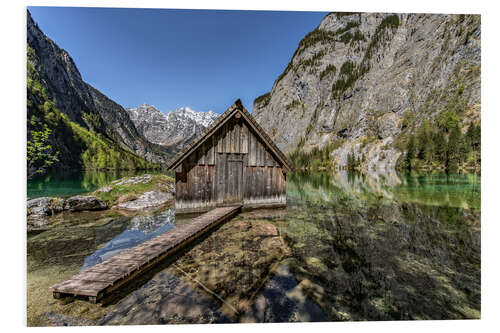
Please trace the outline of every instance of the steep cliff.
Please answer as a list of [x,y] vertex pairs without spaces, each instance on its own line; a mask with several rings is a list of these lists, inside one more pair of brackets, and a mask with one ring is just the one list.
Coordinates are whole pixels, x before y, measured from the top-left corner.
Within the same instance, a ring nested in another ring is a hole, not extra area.
[[[39,131],[48,126],[52,132],[49,139],[54,151],[59,151],[59,161],[54,166],[62,168],[82,168],[89,166],[82,156],[87,150],[90,155],[89,145],[94,141],[100,141],[103,155],[105,145],[108,156],[113,150],[117,155],[130,156],[130,160],[136,162],[120,166],[129,168],[140,165],[144,166],[148,163],[139,163],[140,158],[127,154],[130,152],[154,162],[166,161],[166,148],[151,143],[142,136],[136,129],[128,114],[122,107],[105,96],[96,89],[84,82],[74,62],[68,53],[60,48],[41,31],[28,12],[27,18],[28,114],[28,141],[32,137],[32,133]],[[82,139],[82,136],[74,132],[84,133],[88,140]],[[109,163],[105,167],[112,167]]]
[[480,88],[481,36],[480,17],[475,15],[387,14],[364,13],[329,13],[316,28],[302,39],[284,72],[276,80],[270,92],[256,99],[253,106],[253,115],[285,152],[302,151],[332,147],[327,151],[335,165],[343,166],[347,165],[349,152],[353,152],[362,163],[362,168],[373,169],[393,168],[405,147],[409,136],[421,126],[425,119],[435,120],[445,112],[450,111],[457,115],[464,131],[470,122],[480,122]]
[[187,107],[183,107],[165,114],[153,106],[145,104],[135,108],[128,108],[127,110],[138,131],[147,139],[153,143],[168,147],[169,150],[178,151],[195,138],[209,126],[219,115],[212,111],[204,112],[197,112]]

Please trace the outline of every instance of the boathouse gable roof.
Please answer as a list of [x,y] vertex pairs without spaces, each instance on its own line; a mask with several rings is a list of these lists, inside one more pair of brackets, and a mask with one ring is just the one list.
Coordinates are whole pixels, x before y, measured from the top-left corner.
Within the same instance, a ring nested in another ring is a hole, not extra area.
[[293,171],[293,167],[282,151],[277,147],[263,128],[259,125],[248,111],[244,107],[240,99],[238,99],[223,113],[201,134],[189,144],[185,147],[169,161],[167,163],[167,170],[173,170],[179,166],[186,158],[198,148],[210,137],[218,131],[224,124],[238,113],[240,113],[242,117],[269,149],[275,157],[283,166],[283,171]]

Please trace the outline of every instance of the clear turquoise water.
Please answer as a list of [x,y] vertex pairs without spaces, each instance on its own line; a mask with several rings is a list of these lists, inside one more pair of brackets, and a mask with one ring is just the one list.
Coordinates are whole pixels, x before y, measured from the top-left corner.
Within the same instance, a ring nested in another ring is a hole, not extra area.
[[114,180],[128,176],[141,175],[145,173],[157,173],[160,171],[152,171],[139,170],[135,171],[96,171],[74,172],[58,172],[32,178],[27,180],[27,194],[28,198],[33,198],[45,196],[58,196],[63,197],[91,192]]
[[[368,320],[453,319],[480,318],[481,311],[481,175],[446,175],[350,174],[341,173],[290,174],[287,178],[287,208],[283,210],[255,211],[240,214],[174,262],[175,266],[166,266],[134,291],[123,293],[121,302],[100,322],[110,324],[233,322],[249,321],[264,322]],[[179,223],[170,209],[153,215],[142,214],[126,217],[95,212],[63,215],[51,229],[38,235],[28,237],[28,281],[48,267],[74,267],[78,270],[84,269],[172,228]],[[46,179],[38,193],[45,196],[50,193],[69,194],[92,190],[122,175],[102,173],[95,175]],[[233,306],[243,309],[239,315],[227,314],[219,300],[198,285],[200,281]],[[277,236],[264,235],[257,238],[252,230],[259,225],[277,231]],[[285,259],[262,260],[269,252],[281,250],[288,253]],[[196,280],[190,280],[179,274],[176,267],[192,275]],[[242,248],[232,246],[243,240],[249,242]],[[248,232],[240,225],[252,225]],[[56,275],[51,283],[59,282]],[[68,313],[73,305],[67,305]]]
[[465,174],[453,175],[439,174],[415,175],[391,173],[379,175],[375,174],[349,174],[345,172],[334,173],[294,174],[288,178],[287,194],[302,201],[309,201],[321,203],[337,203],[348,202],[352,205],[365,206],[372,203],[389,203],[393,202],[406,203],[416,203],[424,205],[480,209],[481,203],[481,175],[475,174]]

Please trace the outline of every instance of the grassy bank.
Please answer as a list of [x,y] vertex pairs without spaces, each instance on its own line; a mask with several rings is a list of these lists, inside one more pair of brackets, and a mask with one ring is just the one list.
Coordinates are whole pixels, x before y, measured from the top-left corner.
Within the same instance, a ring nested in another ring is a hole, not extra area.
[[[155,190],[170,191],[173,187],[175,183],[174,179],[166,175],[156,174],[158,175],[147,175],[136,177],[123,178],[112,182],[106,185],[100,189],[92,193],[94,195],[102,199],[110,206],[124,202],[137,199],[142,194],[146,192]],[[148,181],[148,176],[152,177]],[[137,182],[133,180],[137,178]],[[102,190],[106,187],[106,191]],[[142,181],[139,179],[145,179]]]

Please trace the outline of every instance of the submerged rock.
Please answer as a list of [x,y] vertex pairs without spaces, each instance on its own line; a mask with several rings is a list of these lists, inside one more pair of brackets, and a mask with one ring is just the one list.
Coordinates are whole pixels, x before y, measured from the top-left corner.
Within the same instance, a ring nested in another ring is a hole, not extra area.
[[51,221],[51,217],[64,211],[68,211],[101,210],[109,208],[105,202],[98,198],[93,196],[83,196],[79,195],[65,199],[57,197],[43,197],[27,200],[27,231],[29,232],[46,230]]
[[162,206],[168,203],[173,200],[174,196],[172,192],[167,192],[156,190],[146,192],[141,195],[136,199],[120,203],[114,206],[114,208],[133,211],[136,211]]
[[45,311],[42,316],[47,320],[54,326],[93,326],[97,325],[97,321],[76,317],[70,316],[49,311]]
[[291,251],[284,239],[280,236],[278,228],[271,222],[264,220],[248,220],[247,216],[252,216],[253,212],[240,214],[234,219],[224,224],[215,232],[211,234],[202,242],[193,248],[185,255],[175,262],[176,267],[171,272],[193,288],[200,289],[206,288],[225,301],[220,308],[231,317],[249,311],[253,303],[255,291],[262,287],[262,282],[270,279],[286,257],[290,256]]
[[92,210],[100,210],[107,209],[108,205],[102,200],[94,196],[88,196],[79,195],[68,198],[65,202],[64,207],[65,210],[75,211]]

